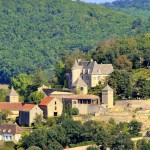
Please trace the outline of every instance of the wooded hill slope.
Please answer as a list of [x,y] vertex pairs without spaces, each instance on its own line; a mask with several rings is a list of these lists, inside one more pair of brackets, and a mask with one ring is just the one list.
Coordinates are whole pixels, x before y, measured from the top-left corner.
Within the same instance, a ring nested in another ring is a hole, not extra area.
[[78,49],[85,52],[91,50],[95,46],[98,41],[106,39],[111,39],[123,35],[132,35],[145,32],[149,32],[149,26],[145,27],[145,24],[139,26],[139,25],[136,21],[137,19],[130,16],[121,12],[110,9],[103,6],[88,4],[80,2],[73,2],[69,0],[11,0],[1,0],[0,3],[0,48],[0,82],[9,82],[10,77],[15,76],[20,73],[24,72],[31,73],[38,68],[44,69],[48,69],[53,66],[57,59],[59,54],[64,50],[72,50]]
[[150,19],[150,0],[119,0],[115,1],[111,3],[105,3],[104,6],[108,7],[121,11],[125,13],[130,14],[134,16],[143,18],[148,19]]

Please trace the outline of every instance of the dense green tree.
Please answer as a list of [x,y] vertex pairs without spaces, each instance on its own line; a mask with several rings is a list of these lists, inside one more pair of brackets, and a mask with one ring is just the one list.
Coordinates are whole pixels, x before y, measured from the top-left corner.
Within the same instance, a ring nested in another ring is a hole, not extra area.
[[134,89],[134,94],[133,92],[134,96],[134,97],[141,98],[139,97],[145,98],[149,98],[150,96],[150,81],[143,78],[139,78],[135,84]]
[[32,146],[27,149],[28,150],[40,150],[42,149],[36,146]]
[[129,133],[133,136],[138,136],[142,126],[142,123],[137,121],[138,120],[131,120],[133,121],[129,122]]
[[120,95],[122,97],[131,97],[132,95],[132,85],[133,85],[132,81],[133,83],[132,78],[132,74],[126,71],[121,71],[115,70],[111,75],[108,80],[109,85],[113,88],[116,95]]
[[129,150],[133,149],[133,144],[131,140],[129,135],[126,133],[122,133],[124,132],[120,133],[115,137],[113,144],[112,142],[112,144],[111,148],[114,150]]
[[145,139],[140,139],[142,140],[138,140],[136,144],[137,149],[140,150],[149,150],[150,148],[150,141]]
[[45,97],[44,93],[36,91],[37,92],[33,92],[29,95],[28,100],[28,102],[34,102],[36,104],[40,103],[43,98]]
[[2,89],[0,89],[0,102],[5,102],[6,100],[6,90]]
[[130,71],[132,68],[132,62],[129,61],[125,55],[123,55],[119,56],[116,60],[116,62],[115,62],[118,69],[124,69]]
[[61,60],[58,60],[58,61],[55,66],[55,74],[58,79],[58,84],[64,85],[65,75],[65,66]]
[[30,91],[28,90],[31,90],[27,88],[31,86],[32,86],[32,80],[31,75],[23,74],[19,74],[15,79],[14,76],[11,80],[11,86],[15,87],[13,88],[15,89],[19,92],[20,96],[27,96]]
[[81,131],[82,133],[81,129],[82,125],[80,121],[74,121],[71,119],[67,119],[62,123],[62,127],[65,128],[66,132],[67,132],[67,136],[69,139],[71,144],[75,144],[81,142],[82,142],[81,135]]

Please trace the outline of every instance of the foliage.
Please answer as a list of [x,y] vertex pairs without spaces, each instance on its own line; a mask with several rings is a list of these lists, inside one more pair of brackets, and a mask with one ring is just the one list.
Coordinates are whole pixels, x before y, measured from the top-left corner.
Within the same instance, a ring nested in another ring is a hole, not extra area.
[[72,115],[78,115],[79,113],[79,112],[78,108],[72,108]]
[[34,102],[36,104],[40,103],[41,100],[45,97],[44,93],[36,91],[34,92],[33,92],[29,95],[28,100],[30,102]]
[[37,146],[42,149],[46,149],[55,150],[61,149],[60,150],[69,145],[70,147],[79,146],[90,144],[92,144],[101,145],[101,149],[106,149],[106,147],[110,147],[112,149],[118,149],[120,150],[120,148],[127,149],[132,149],[133,144],[132,143],[130,139],[131,137],[129,134],[129,124],[127,123],[121,123],[117,124],[111,119],[108,123],[97,121],[88,121],[83,123],[83,124],[79,121],[75,121],[71,119],[67,119],[60,123],[56,124],[47,128],[48,127],[42,127],[38,129],[34,130],[28,135],[27,133],[24,137],[23,135],[21,141],[22,145],[19,145],[26,149],[32,146]]
[[109,85],[113,88],[114,92],[116,95],[120,95],[122,97],[131,97],[132,95],[132,74],[126,71],[123,71],[115,70],[111,75],[108,80]]
[[132,62],[128,60],[126,56],[124,55],[122,55],[117,58],[115,64],[116,62],[116,67],[119,69],[124,69],[130,71],[132,68]]
[[136,36],[128,37],[124,36],[120,38],[106,40],[98,43],[98,44],[97,48],[90,51],[89,52],[89,57],[95,60],[99,63],[110,63],[114,66],[119,69],[125,69],[130,70],[131,68],[133,69],[137,69],[143,67],[147,67],[149,66],[150,58],[150,50],[149,52],[150,47],[149,38],[150,38],[150,34],[146,33],[148,34],[141,34]]
[[88,93],[91,94],[100,96],[102,92],[102,90],[105,86],[105,84],[103,84],[99,81],[98,85],[96,85],[96,86],[89,89]]
[[71,144],[69,145],[71,148],[76,147],[82,146],[96,144],[92,141],[87,141],[83,142],[75,144]]
[[2,117],[2,120],[6,120],[8,116],[10,113],[10,111],[5,109],[2,109],[1,113]]
[[134,93],[133,93],[135,97],[139,98],[143,97],[141,98],[149,98],[150,96],[150,81],[143,78],[139,78],[136,82],[134,88]]
[[2,89],[0,89],[0,102],[5,102],[6,100],[6,90]]
[[86,149],[88,150],[98,150],[100,149],[94,146],[91,146]]
[[129,0],[119,0],[115,1],[111,3],[107,3],[103,4],[107,7],[110,7],[114,9],[118,10],[131,15],[137,17],[141,17],[147,19],[149,18],[150,8],[149,10],[150,6],[150,2],[147,0],[131,0],[133,1]]
[[111,148],[114,150],[129,150],[133,149],[133,144],[131,140],[130,141],[130,136],[126,133],[119,133],[115,138],[113,143],[112,144]]
[[42,127],[43,123],[43,116],[41,115],[36,115],[35,119],[34,120],[35,123],[34,126],[36,128]]
[[44,98],[44,94],[40,92],[36,92],[39,86],[41,86],[44,82],[45,84],[45,79],[41,77],[40,73],[34,72],[36,73],[28,75],[24,73],[25,74],[20,74],[16,77],[13,77],[11,80],[10,86],[13,86],[15,90],[17,90],[18,91],[20,96],[22,96],[25,101],[30,102],[39,103],[40,100]]
[[36,146],[32,146],[27,149],[28,150],[40,150],[42,149]]
[[129,133],[133,136],[138,136],[142,126],[142,123],[137,121],[138,120],[131,120],[133,121],[129,122]]
[[[111,39],[118,36],[123,35],[133,35],[141,33],[149,33],[149,22],[142,21],[139,25],[139,21],[135,18],[118,11],[107,8],[101,6],[72,1],[70,0],[47,0],[43,1],[37,0],[28,1],[20,0],[9,1],[1,0],[1,8],[0,17],[1,15],[0,29],[1,33],[0,50],[1,55],[0,56],[1,61],[0,66],[0,81],[9,82],[11,77],[15,77],[21,73],[25,73],[29,74],[33,73],[36,69],[41,68],[41,70],[54,70],[55,63],[59,60],[58,55],[59,54],[66,50],[68,51],[79,50],[86,52],[94,48],[96,43],[101,40],[106,39]],[[112,53],[110,50],[108,55],[110,59]],[[132,28],[132,24],[136,25],[136,28]]]
[[142,140],[138,140],[136,146],[138,150],[149,150],[150,148],[150,141],[145,139],[140,139]]

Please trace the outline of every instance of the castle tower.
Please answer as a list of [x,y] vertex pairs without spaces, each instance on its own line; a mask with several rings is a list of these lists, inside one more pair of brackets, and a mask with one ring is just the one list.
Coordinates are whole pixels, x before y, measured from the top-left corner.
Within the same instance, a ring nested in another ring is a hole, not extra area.
[[107,86],[102,89],[102,104],[106,104],[108,108],[112,108],[113,106],[113,100],[114,102],[113,97],[113,90],[107,83]]
[[10,91],[9,97],[7,101],[8,102],[19,102],[19,97],[18,93],[14,90],[13,86]]
[[72,68],[71,67],[72,77],[72,84],[79,78],[82,71],[82,66],[79,66],[78,62],[76,60],[75,62]]

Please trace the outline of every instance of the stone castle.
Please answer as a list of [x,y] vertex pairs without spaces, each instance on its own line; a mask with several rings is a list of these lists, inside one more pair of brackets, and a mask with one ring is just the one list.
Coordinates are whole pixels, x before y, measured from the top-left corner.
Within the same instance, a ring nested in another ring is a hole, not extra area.
[[99,82],[100,80],[103,84],[106,79],[113,71],[114,70],[112,64],[97,64],[97,62],[92,60],[90,61],[81,61],[79,58],[74,64],[68,77],[68,79],[69,87],[73,89],[80,90],[80,93],[85,94],[87,94],[88,90],[88,88],[95,87]]

